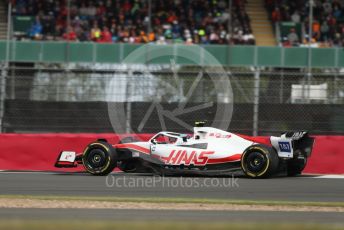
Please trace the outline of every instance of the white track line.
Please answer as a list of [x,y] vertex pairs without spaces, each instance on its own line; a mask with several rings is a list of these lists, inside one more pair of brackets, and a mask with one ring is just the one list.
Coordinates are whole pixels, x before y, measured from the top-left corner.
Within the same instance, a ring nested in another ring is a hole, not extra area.
[[344,179],[344,175],[320,175],[318,176],[312,177],[308,177],[311,178],[326,179]]

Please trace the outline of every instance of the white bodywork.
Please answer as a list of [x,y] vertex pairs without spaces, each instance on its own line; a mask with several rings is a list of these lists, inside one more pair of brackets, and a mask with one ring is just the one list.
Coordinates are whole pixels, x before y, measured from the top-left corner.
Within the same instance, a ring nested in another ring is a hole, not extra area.
[[[109,173],[116,166],[125,172],[143,172],[168,173],[194,173],[198,174],[211,173],[222,173],[233,172],[240,169],[248,175],[252,177],[264,177],[277,171],[281,161],[287,168],[286,160],[295,158],[297,160],[287,161],[295,164],[300,162],[300,167],[304,167],[306,162],[306,158],[310,156],[314,142],[314,138],[308,136],[308,132],[303,131],[291,132],[287,132],[278,137],[254,137],[237,134],[210,127],[195,127],[193,135],[170,132],[160,132],[153,136],[149,141],[141,142],[132,142],[133,138],[123,139],[117,144],[111,145],[104,139],[99,139],[95,142],[89,144],[82,154],[71,151],[61,151],[54,167],[63,168],[67,168],[76,167],[81,164],[92,174],[99,175],[104,175]],[[288,173],[292,173],[300,174],[302,170],[294,172],[289,166]],[[99,165],[102,158],[104,166]],[[250,172],[247,165],[254,169]],[[92,171],[94,167],[97,171]],[[94,148],[99,150],[92,151]],[[277,159],[277,155],[281,160]],[[106,171],[98,171],[101,169]]]
[[[250,146],[256,144],[254,141],[248,140],[233,133],[210,127],[194,127],[194,136],[188,136],[184,134],[169,132],[161,132],[152,137],[148,142],[137,142],[133,144],[149,149],[151,155],[159,159],[168,165],[191,165],[202,166],[208,164],[215,164],[239,161],[244,151]],[[279,137],[271,137],[270,140],[272,145],[276,150],[279,157],[286,158],[293,158],[293,153],[291,139],[284,136]],[[173,142],[161,143],[155,140],[162,136],[173,139]],[[136,157],[134,153],[132,157]]]
[[280,136],[282,137],[270,137],[270,140],[272,145],[276,150],[278,154],[279,157],[286,158],[293,158],[293,152],[292,143],[292,139],[284,137],[286,136],[284,135]]
[[[132,157],[139,157],[143,152],[152,156],[158,159],[167,165],[188,165],[203,166],[207,164],[219,164],[239,161],[241,160],[241,156],[248,147],[257,143],[251,140],[248,140],[238,135],[218,129],[210,127],[195,127],[193,136],[170,132],[160,132],[155,135],[147,142],[137,142],[126,144],[122,147],[131,149],[132,153]],[[298,137],[289,138],[283,135],[279,137],[270,137],[271,144],[277,152],[280,158],[293,158],[292,140]],[[59,158],[59,162],[68,162],[73,163],[76,158],[76,152],[70,151],[63,151]],[[173,139],[173,142],[168,142],[160,143],[156,141],[160,136]],[[117,144],[115,147],[119,147]]]

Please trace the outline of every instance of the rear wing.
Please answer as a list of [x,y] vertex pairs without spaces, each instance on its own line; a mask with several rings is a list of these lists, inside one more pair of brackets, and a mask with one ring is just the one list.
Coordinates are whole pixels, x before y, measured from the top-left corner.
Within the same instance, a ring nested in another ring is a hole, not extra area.
[[300,151],[302,155],[308,157],[311,155],[315,141],[315,138],[310,136],[308,132],[306,131],[298,131],[294,132],[286,132],[281,135],[281,137],[284,136],[287,138],[290,138],[292,141],[292,145],[295,152],[298,151]]
[[276,150],[279,156],[279,157],[286,158],[307,158],[311,155],[313,147],[315,140],[314,138],[309,136],[308,132],[304,131],[298,131],[294,132],[288,132],[282,133],[281,137],[277,137],[271,136],[270,139],[271,143]]

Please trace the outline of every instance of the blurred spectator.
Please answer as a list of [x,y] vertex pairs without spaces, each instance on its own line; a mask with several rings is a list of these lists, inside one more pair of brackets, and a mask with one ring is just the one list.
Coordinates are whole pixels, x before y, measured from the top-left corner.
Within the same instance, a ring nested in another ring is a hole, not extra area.
[[77,36],[73,28],[74,27],[69,26],[71,27],[68,27],[67,32],[63,34],[63,39],[66,40],[71,41],[75,41],[77,40]]
[[301,17],[297,10],[296,10],[291,17],[292,21],[295,23],[300,23],[301,19]]
[[322,4],[323,6],[324,12],[327,14],[331,14],[332,12],[332,5],[329,0],[324,0],[326,1]]
[[98,28],[98,23],[96,22],[95,21],[91,30],[91,40],[94,41],[99,41],[101,38],[101,31],[99,27]]
[[276,22],[281,21],[281,15],[280,10],[277,6],[274,10],[275,11],[272,11],[271,17],[273,22],[275,23]]
[[36,19],[34,23],[32,25],[29,32],[29,35],[32,39],[39,40],[42,38],[42,34],[43,28],[40,21],[39,17],[36,17]]
[[321,26],[319,22],[318,21],[314,21],[313,23],[312,30],[313,31],[312,38],[317,39],[315,40],[319,40],[320,36],[321,38],[320,30]]
[[323,41],[327,41],[329,37],[329,33],[330,29],[328,24],[327,21],[323,21],[323,22],[320,29],[321,33],[321,40]]
[[108,28],[108,27],[107,28],[106,25],[101,33],[101,40],[98,40],[104,43],[111,43],[112,41],[112,35]]
[[299,44],[299,37],[296,32],[294,28],[293,27],[290,31],[290,32],[287,37],[290,44],[290,45],[295,46]]

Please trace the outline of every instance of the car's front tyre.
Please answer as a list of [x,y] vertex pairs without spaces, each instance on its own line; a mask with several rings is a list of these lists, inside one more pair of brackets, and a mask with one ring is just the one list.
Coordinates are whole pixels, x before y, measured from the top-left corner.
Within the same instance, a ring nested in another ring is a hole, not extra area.
[[88,145],[84,152],[82,156],[82,159],[83,165],[87,172],[91,173],[93,175],[100,175],[98,176],[106,175],[112,172],[113,170],[117,165],[117,158],[118,160],[116,149],[115,149],[108,143],[104,141],[98,141]]

